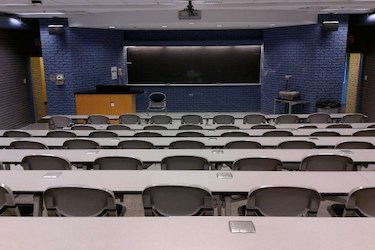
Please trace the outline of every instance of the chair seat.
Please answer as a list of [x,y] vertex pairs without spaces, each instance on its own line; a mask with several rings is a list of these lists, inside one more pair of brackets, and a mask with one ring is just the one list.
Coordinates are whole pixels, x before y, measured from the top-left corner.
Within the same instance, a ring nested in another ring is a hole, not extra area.
[[339,217],[343,217],[344,212],[345,208],[345,205],[343,204],[332,204],[331,206],[327,208],[328,212],[332,215],[330,216]]

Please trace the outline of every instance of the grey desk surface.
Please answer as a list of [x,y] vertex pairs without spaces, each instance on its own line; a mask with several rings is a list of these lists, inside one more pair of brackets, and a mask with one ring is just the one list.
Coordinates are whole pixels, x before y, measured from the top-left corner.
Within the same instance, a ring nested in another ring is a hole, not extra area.
[[[106,188],[115,192],[126,193],[140,193],[147,187],[151,185],[165,184],[174,185],[195,185],[204,187],[215,193],[246,193],[254,188],[266,185],[278,185],[299,186],[312,188],[323,194],[347,194],[355,187],[374,185],[367,177],[369,172],[310,172],[288,171],[230,171],[232,178],[226,179],[218,178],[218,173],[230,173],[226,171],[159,171],[139,170],[117,171],[102,171],[0,171],[0,182],[10,187],[14,192],[21,193],[39,193],[52,186],[82,185],[99,188]],[[42,177],[48,172],[60,172],[62,174],[56,178],[46,178]]]
[[[340,128],[332,129],[328,129],[321,128],[323,129],[278,129],[281,130],[287,130],[292,132],[294,136],[308,136],[314,132],[325,131],[335,131],[344,136],[350,136],[354,133],[358,131],[364,129],[344,129]],[[275,129],[268,130],[264,129],[255,129],[237,130],[239,129],[231,130],[217,130],[214,129],[210,130],[193,130],[199,132],[207,136],[220,136],[224,133],[232,131],[241,131],[247,133],[251,136],[262,136],[265,132],[270,131],[275,131]],[[146,130],[151,131],[159,133],[163,136],[176,136],[178,133],[186,131],[194,131],[192,130]],[[143,130],[115,130],[114,132],[119,136],[134,136],[134,134],[145,131]],[[29,133],[33,136],[46,136],[49,130],[41,129],[43,130],[21,130]],[[70,130],[78,136],[88,136],[94,130]],[[0,135],[2,135],[8,130],[0,130]],[[103,126],[102,124],[97,126]]]
[[[147,137],[141,138],[129,137],[107,138],[87,138],[83,137],[85,139],[89,139],[97,142],[101,147],[111,147],[115,148],[121,141],[141,140],[150,142],[157,147],[168,147],[172,142],[181,141],[190,141],[190,140],[202,142],[207,147],[224,147],[227,143],[235,141],[247,141],[258,142],[264,147],[276,147],[281,143],[287,141],[309,141],[314,143],[319,147],[334,147],[340,143],[354,141],[361,141],[368,142],[375,145],[375,137],[352,137],[348,136],[332,137],[306,137],[300,136],[302,137]],[[10,145],[14,141],[18,141],[22,140],[39,142],[51,147],[61,147],[66,140],[75,139],[73,138],[64,138],[42,137],[12,138],[10,137],[0,137],[0,146],[5,147]],[[78,140],[81,137],[77,137]]]
[[[262,113],[252,112],[169,112],[165,113],[165,112],[152,113],[136,112],[138,113],[134,113],[139,116],[143,119],[148,119],[153,116],[156,115],[168,115],[172,117],[172,119],[180,119],[184,115],[192,114],[199,115],[206,119],[212,119],[214,116],[219,115],[226,114],[234,116],[237,119],[243,119],[244,116],[252,114],[260,114]],[[63,115],[69,117],[73,119],[77,119],[86,120],[89,115]],[[332,117],[330,118],[336,119],[340,119],[345,115],[348,113],[333,113],[329,115]],[[264,114],[266,117],[266,119],[274,119],[281,114]],[[306,119],[310,114],[295,114],[298,116],[302,119]],[[107,115],[110,119],[114,120],[118,120],[119,115]],[[51,116],[46,116],[41,119],[45,119],[48,120]]]
[[202,157],[213,163],[232,162],[242,158],[251,157],[267,157],[279,159],[285,163],[296,163],[301,162],[306,156],[317,154],[334,154],[345,155],[351,158],[357,163],[375,163],[375,149],[356,149],[350,150],[328,149],[302,149],[298,150],[292,149],[210,149],[128,149],[99,149],[95,150],[73,149],[35,149],[33,150],[11,149],[0,150],[0,158],[2,163],[20,163],[24,156],[38,154],[46,154],[53,155],[65,158],[74,163],[81,163],[94,162],[95,159],[107,156],[125,156],[139,159],[144,162],[151,162],[156,163],[160,162],[165,158],[171,156],[186,155]]
[[[272,250],[276,249],[285,250],[312,250],[321,249],[372,250],[375,243],[375,219],[371,218],[304,218],[282,217],[156,217],[144,218],[140,217],[126,218],[105,217],[101,218],[29,218],[0,217],[0,223],[7,226],[0,227],[0,232],[2,236],[2,249],[13,250],[27,250],[31,249],[46,250],[97,250],[108,249],[167,250],[202,250],[213,249],[220,250],[235,249],[242,250],[255,249]],[[257,233],[240,233],[234,234],[229,232],[229,221],[253,221]]]

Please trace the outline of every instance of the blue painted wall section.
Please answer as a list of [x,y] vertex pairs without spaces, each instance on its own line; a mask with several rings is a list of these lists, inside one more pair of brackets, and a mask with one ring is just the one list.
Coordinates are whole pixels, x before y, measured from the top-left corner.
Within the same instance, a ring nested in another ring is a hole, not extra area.
[[[278,92],[285,89],[285,85],[284,74],[291,74],[292,78],[289,84],[289,89],[300,91],[301,98],[310,102],[310,104],[303,107],[296,107],[296,112],[316,112],[315,104],[316,100],[325,99],[340,101],[342,85],[344,75],[345,63],[346,45],[348,29],[348,17],[345,15],[326,16],[324,15],[319,17],[318,24],[314,25],[267,29],[264,32],[264,64],[261,106],[262,112],[269,113],[273,112],[273,99],[278,96]],[[340,21],[339,30],[335,32],[322,32],[322,20],[333,20],[333,18]],[[277,112],[284,111],[282,105],[277,105]]]
[[[40,29],[42,49],[42,53],[45,65],[46,83],[48,100],[48,111],[49,115],[60,114],[75,114],[75,100],[74,93],[80,91],[94,90],[96,84],[116,84],[119,80],[111,80],[110,66],[124,67],[123,52],[123,31],[94,29],[70,28],[66,19],[42,19],[40,22]],[[64,24],[65,33],[62,35],[48,35],[48,24]],[[50,80],[50,76],[59,73],[64,74],[65,82],[63,86],[57,86],[54,81]]]
[[148,96],[153,92],[157,92],[159,91],[165,93],[167,97],[167,105],[168,111],[181,112],[203,111],[212,112],[216,111],[231,112],[231,111],[256,112],[260,112],[260,96],[259,94],[260,86],[234,86],[212,87],[196,87],[192,86],[186,87],[175,87],[171,86],[167,87],[153,87],[139,87],[134,89],[143,89],[145,93],[137,95],[136,101],[137,107],[137,111],[146,111],[148,103]]
[[[201,31],[125,31],[75,28],[69,28],[67,20],[63,19],[65,26],[65,35],[48,35],[48,24],[53,24],[54,20],[41,20],[40,25],[42,49],[46,74],[49,114],[75,114],[74,92],[94,90],[96,84],[118,84],[118,80],[111,80],[110,66],[123,66],[123,45],[211,45],[264,44],[264,55],[262,77],[262,86],[257,85],[247,86],[229,86],[201,87],[197,86],[179,87],[168,86],[162,87],[138,87],[134,89],[144,89],[144,94],[137,95],[137,111],[145,111],[147,107],[148,95],[154,91],[162,91],[166,93],[169,111],[181,111],[185,112],[204,111],[233,111],[273,113],[273,101],[280,90],[284,90],[285,84],[284,75],[289,74],[293,75],[288,89],[299,90],[302,98],[311,104],[293,110],[299,112],[315,112],[315,101],[321,99],[340,100],[344,72],[347,34],[348,30],[348,17],[344,15],[324,16],[319,17],[318,24],[313,25],[257,30]],[[322,20],[338,19],[340,23],[338,32],[322,32]],[[63,73],[66,79],[64,86],[56,86],[54,82],[49,80],[49,76],[57,73]],[[283,111],[280,104],[277,111]],[[61,23],[60,18],[57,23]]]

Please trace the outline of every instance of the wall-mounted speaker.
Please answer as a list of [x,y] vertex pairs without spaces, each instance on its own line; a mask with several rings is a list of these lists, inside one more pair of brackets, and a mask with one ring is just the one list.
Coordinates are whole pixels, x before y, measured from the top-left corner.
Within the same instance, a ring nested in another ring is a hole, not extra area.
[[49,35],[60,35],[64,34],[64,26],[62,25],[48,25],[48,29]]
[[322,29],[325,33],[326,32],[338,31],[339,23],[339,21],[324,21],[323,24]]

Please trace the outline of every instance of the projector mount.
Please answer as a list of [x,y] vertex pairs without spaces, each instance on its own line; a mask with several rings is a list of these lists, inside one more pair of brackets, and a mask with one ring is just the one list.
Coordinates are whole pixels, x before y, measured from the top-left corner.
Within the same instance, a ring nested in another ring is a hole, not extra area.
[[187,7],[180,11],[178,11],[178,17],[180,20],[189,19],[201,19],[201,11],[199,10],[195,10],[192,4],[192,2],[193,1],[189,0],[188,3]]
[[194,8],[192,4],[192,1],[188,1],[188,5],[187,6],[184,10],[188,12],[191,16],[195,16]]

